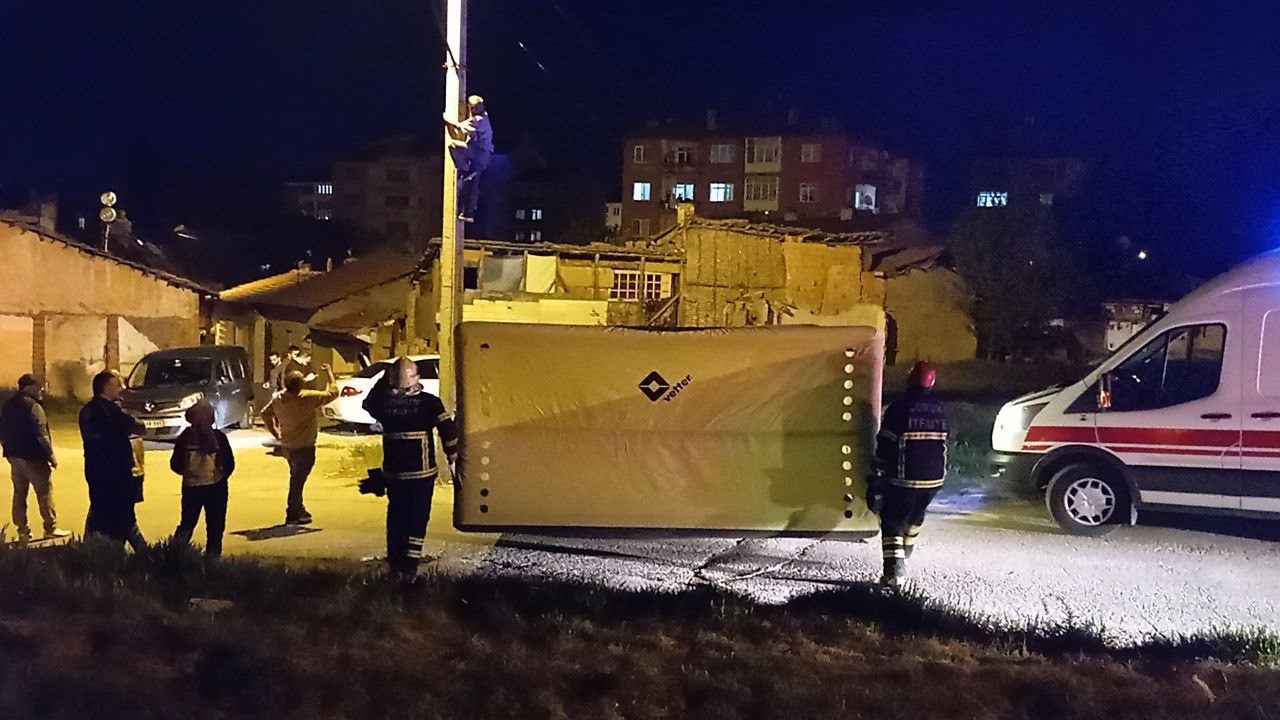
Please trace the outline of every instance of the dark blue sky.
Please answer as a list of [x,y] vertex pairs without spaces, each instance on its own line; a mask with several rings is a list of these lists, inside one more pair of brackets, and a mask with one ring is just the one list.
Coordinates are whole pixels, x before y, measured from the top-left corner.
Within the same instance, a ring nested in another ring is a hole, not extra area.
[[[618,3],[581,0],[471,0],[471,89],[488,95],[500,146],[528,133],[543,148],[582,170],[584,179],[616,186],[621,133],[651,117],[700,117],[710,105],[742,115],[795,106],[843,116],[869,139],[923,159],[928,169],[930,220],[943,229],[967,200],[968,163],[995,131],[1031,115],[1044,148],[1092,157],[1100,168],[1094,201],[1105,218],[1098,232],[1121,232],[1190,266],[1227,263],[1280,243],[1280,45],[1275,32],[1280,10],[1267,2],[1040,2],[908,2],[787,2]],[[321,175],[332,157],[370,139],[400,130],[436,130],[441,94],[441,46],[433,12],[441,0],[349,0],[95,3],[43,0],[3,3],[0,60],[5,100],[0,115],[0,185],[9,191],[34,186],[65,190],[127,187],[169,219],[262,202],[280,180]]]

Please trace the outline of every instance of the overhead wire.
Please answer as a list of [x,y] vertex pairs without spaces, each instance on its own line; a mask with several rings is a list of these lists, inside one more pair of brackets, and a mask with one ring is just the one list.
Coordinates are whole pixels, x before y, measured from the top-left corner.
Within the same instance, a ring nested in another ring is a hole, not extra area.
[[612,139],[614,134],[598,116],[579,100],[576,94],[572,92],[566,84],[542,62],[499,14],[495,16],[514,42],[529,58],[564,94],[572,104],[576,106],[583,116],[591,121],[604,137]]

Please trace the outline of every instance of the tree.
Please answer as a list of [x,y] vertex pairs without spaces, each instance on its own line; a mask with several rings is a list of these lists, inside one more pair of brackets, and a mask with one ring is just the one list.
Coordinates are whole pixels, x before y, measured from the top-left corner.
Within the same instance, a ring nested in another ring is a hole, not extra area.
[[973,294],[970,310],[975,324],[979,356],[1001,358],[1015,351],[1018,335],[1040,329],[1046,321],[1059,316],[1066,310],[1072,295],[1080,289],[1080,279],[1073,256],[1049,207],[1017,204],[1006,207],[971,207],[956,223],[951,234],[950,249],[957,262],[957,269]]

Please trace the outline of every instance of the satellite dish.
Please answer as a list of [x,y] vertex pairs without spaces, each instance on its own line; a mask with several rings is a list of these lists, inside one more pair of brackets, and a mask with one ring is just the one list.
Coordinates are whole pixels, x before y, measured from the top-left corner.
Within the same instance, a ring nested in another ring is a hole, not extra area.
[[118,216],[117,211],[110,206],[101,208],[99,215],[101,221],[108,223],[115,222]]
[[116,194],[110,190],[101,194],[100,199],[102,205],[108,208],[114,207],[118,199]]

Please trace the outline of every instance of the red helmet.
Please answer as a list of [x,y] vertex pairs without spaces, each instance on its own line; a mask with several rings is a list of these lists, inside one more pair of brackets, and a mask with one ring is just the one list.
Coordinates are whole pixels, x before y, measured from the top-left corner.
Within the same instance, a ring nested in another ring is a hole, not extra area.
[[933,363],[924,361],[919,361],[915,363],[910,372],[908,380],[909,387],[915,389],[923,389],[928,390],[933,388],[937,379],[937,368]]

